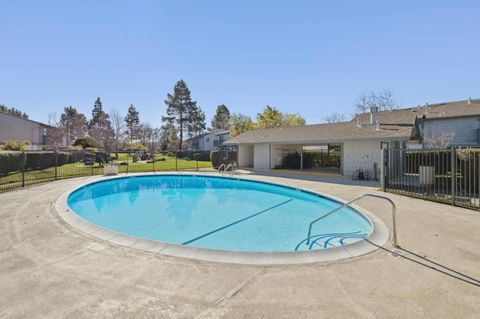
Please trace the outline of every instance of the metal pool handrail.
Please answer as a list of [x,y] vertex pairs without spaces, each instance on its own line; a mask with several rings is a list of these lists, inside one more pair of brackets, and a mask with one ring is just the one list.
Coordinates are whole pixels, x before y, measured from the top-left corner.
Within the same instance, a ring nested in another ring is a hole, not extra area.
[[218,173],[221,173],[222,169],[222,167],[224,172],[226,168],[224,163],[222,163],[218,168]]
[[348,206],[354,202],[361,199],[365,197],[372,197],[386,200],[391,204],[392,210],[392,217],[393,225],[392,223],[393,239],[393,243],[394,247],[398,247],[397,243],[396,222],[396,207],[393,201],[387,197],[373,194],[364,194],[359,196],[344,204],[336,208],[324,215],[312,221],[309,226],[308,235],[306,243],[308,245],[310,244],[311,234],[312,228],[314,224],[336,212],[345,207]]
[[228,171],[230,167],[230,176],[233,176],[234,168],[232,164],[228,164],[224,171],[226,174]]

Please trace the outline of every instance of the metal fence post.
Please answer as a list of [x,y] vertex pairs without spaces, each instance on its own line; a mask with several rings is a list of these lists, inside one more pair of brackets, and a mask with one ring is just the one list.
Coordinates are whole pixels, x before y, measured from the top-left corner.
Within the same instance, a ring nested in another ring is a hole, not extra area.
[[382,149],[381,151],[381,155],[380,178],[381,186],[380,190],[384,192],[385,192],[385,164],[386,166],[385,157],[385,149]]
[[456,166],[456,150],[453,146],[451,149],[451,197],[452,205],[455,205],[456,189],[456,177],[457,173]]
[[58,162],[58,153],[56,149],[55,150],[55,178],[53,179],[57,180],[58,176],[58,170],[57,172]]
[[175,170],[178,171],[178,158],[177,151],[175,151]]
[[199,164],[197,159],[196,161],[196,170],[198,173],[199,169]]
[[127,157],[126,155],[127,159],[127,163],[126,172],[128,175],[129,171],[129,152],[127,152]]
[[25,185],[25,168],[26,160],[26,156],[25,152],[22,152],[22,187],[26,186]]

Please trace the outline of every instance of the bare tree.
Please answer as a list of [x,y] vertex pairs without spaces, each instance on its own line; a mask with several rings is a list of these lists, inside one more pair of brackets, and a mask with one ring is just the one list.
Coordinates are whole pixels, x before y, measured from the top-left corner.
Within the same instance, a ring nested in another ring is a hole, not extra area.
[[355,107],[356,111],[362,113],[366,112],[371,108],[369,107],[375,106],[376,96],[376,95],[372,90],[368,95],[364,92],[359,96],[355,105]]
[[125,132],[125,125],[124,120],[119,111],[115,109],[112,109],[110,113],[110,118],[112,123],[113,133],[113,138],[115,145],[115,150],[118,151],[122,142],[122,137],[124,136]]
[[445,149],[449,147],[452,143],[454,139],[455,135],[455,132],[442,132],[441,134],[437,136],[433,136],[426,138],[423,139],[424,146],[428,149]]
[[391,91],[387,89],[384,89],[376,95],[375,103],[379,108],[379,110],[383,111],[387,110],[391,110],[398,107],[393,97],[393,95]]
[[324,117],[324,121],[327,123],[334,123],[343,122],[347,121],[347,116],[344,114],[336,112],[334,112],[329,115]]
[[59,146],[65,144],[63,143],[66,133],[66,132],[64,128],[61,124],[57,117],[56,113],[49,113],[48,116],[48,123],[49,127],[47,129],[46,136],[46,140],[47,144],[51,145],[56,150]]
[[377,93],[372,91],[367,94],[364,92],[359,96],[355,105],[356,112],[364,113],[369,111],[370,107],[378,107],[379,110],[382,111],[390,110],[398,107],[394,99],[391,91],[387,89],[383,89],[383,90]]

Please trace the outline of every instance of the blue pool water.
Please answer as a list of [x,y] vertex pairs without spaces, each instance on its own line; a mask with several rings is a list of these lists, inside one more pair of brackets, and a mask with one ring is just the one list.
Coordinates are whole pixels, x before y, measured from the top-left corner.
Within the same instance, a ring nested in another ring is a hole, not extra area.
[[151,175],[112,179],[91,184],[74,191],[68,198],[68,204],[73,211],[83,218],[102,227],[132,236],[190,246],[234,251],[273,252],[315,249],[322,249],[351,243],[369,235],[372,229],[370,223],[363,215],[351,208],[345,208],[326,218],[314,226],[311,246],[305,244],[309,223],[313,220],[339,206],[338,202],[315,194],[277,185],[238,179],[189,175]]

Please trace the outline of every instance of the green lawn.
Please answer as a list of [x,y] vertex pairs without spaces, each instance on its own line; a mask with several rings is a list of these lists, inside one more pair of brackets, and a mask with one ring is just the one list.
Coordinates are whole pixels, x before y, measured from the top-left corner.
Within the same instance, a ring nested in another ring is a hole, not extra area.
[[[212,166],[210,161],[191,161],[180,159],[176,160],[175,158],[160,155],[156,155],[155,158],[157,161],[154,163],[147,163],[143,161],[134,163],[130,157],[127,165],[119,165],[119,173],[149,172],[162,171],[189,170],[195,170],[203,168],[208,168]],[[96,164],[93,166],[86,166],[82,163],[73,163],[57,167],[57,179],[61,179],[82,176],[98,175],[103,174],[103,166]],[[24,175],[25,185],[33,184],[47,181],[55,179],[55,167],[42,170],[38,170],[26,171]],[[10,189],[22,186],[22,172],[16,172],[0,178],[0,190]],[[127,162],[126,154],[119,154],[120,161],[114,161],[114,163]],[[161,158],[165,158],[165,160],[159,160]]]

